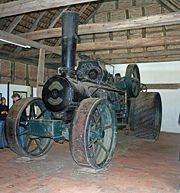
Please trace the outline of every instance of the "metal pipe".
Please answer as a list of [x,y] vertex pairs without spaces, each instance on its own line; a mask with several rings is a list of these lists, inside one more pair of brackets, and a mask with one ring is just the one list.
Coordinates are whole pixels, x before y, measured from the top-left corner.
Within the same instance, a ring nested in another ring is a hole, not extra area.
[[76,59],[75,61],[76,53],[76,49],[78,29],[78,25],[79,15],[77,12],[67,11],[68,12],[64,12],[62,16],[62,61],[63,73],[64,73],[66,77],[71,77],[72,72],[74,71],[75,65]]

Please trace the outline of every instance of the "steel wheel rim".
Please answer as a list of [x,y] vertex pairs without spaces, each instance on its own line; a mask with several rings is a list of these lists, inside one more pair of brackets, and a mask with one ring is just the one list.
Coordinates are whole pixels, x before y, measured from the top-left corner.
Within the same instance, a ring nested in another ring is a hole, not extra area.
[[96,168],[101,168],[108,164],[111,158],[111,156],[114,150],[116,142],[116,125],[112,110],[111,111],[112,106],[106,101],[107,102],[102,101],[95,109],[94,114],[91,115],[89,120],[88,137],[87,142],[88,140],[87,149],[88,159],[91,165],[92,166]]
[[160,133],[161,123],[162,119],[161,121],[162,113],[162,107],[161,98],[159,94],[157,94],[155,98],[155,102],[154,105],[155,103],[154,116],[154,120],[155,118],[154,124],[154,128],[155,128],[157,129],[153,130],[153,134],[156,141],[158,138]]
[[[46,110],[42,102],[43,101],[36,99],[38,100],[33,100],[29,103],[22,109],[20,113],[21,115],[18,119],[16,126],[16,130],[17,142],[18,144],[22,149],[25,154],[33,157],[42,155],[47,149],[51,143],[51,139],[46,138],[42,138],[34,137],[30,136],[28,128],[28,121],[34,119],[39,119],[43,118],[48,119],[50,118],[49,114]],[[23,116],[23,111],[26,109],[27,116],[29,117],[24,118],[25,120],[22,124],[22,121],[20,121]],[[22,143],[22,139],[24,135],[25,142],[24,146]],[[42,111],[40,113],[36,115],[36,113],[38,110]],[[20,127],[21,127],[25,128],[23,130],[25,131],[20,131]]]

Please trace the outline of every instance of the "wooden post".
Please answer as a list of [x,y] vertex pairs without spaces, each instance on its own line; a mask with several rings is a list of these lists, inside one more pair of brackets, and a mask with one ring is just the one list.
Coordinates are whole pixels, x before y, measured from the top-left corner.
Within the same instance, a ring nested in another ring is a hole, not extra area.
[[42,97],[42,86],[44,82],[44,75],[45,59],[45,50],[41,48],[39,54],[38,70],[37,73],[37,97]]
[[13,85],[15,78],[15,62],[13,61],[11,61],[11,82]]
[[26,64],[26,86],[29,86],[30,85],[29,80],[29,66],[30,65]]
[[0,61],[0,84],[1,82],[1,71],[2,73],[1,66],[1,58]]

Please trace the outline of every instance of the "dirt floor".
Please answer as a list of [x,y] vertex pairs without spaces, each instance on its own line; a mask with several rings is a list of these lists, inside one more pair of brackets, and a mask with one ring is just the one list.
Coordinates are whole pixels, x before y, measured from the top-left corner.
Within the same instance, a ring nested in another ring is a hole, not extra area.
[[77,165],[72,159],[69,149],[69,143],[61,144],[55,143],[47,155],[34,160],[25,158],[21,158],[9,149],[0,150],[0,193],[83,193],[112,193],[116,193],[120,192],[125,193],[174,193],[180,191],[180,163],[179,159],[180,143],[180,135],[161,133],[159,142],[155,142],[135,138],[135,136],[118,134],[118,141],[113,158],[108,167],[102,170],[96,171],[92,169],[83,168]]

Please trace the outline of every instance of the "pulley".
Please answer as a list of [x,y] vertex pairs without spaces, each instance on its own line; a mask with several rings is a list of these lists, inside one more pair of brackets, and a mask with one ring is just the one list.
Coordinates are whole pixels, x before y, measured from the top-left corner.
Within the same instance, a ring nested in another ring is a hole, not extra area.
[[128,96],[133,97],[137,97],[140,91],[140,75],[138,66],[135,64],[131,64],[130,66],[129,64],[126,70],[125,80],[127,92]]

